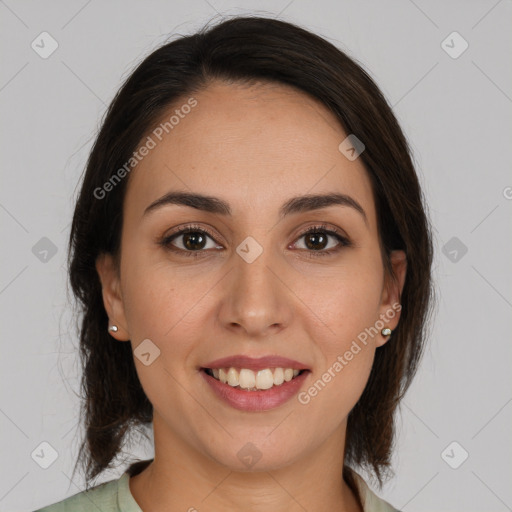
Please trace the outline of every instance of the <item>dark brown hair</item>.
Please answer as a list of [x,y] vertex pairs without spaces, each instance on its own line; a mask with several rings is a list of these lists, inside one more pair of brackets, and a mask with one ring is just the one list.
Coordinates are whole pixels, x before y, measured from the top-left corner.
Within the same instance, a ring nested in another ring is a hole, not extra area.
[[[425,343],[425,328],[432,300],[431,266],[432,260],[431,234],[423,197],[405,137],[391,109],[375,83],[360,65],[326,40],[296,25],[274,19],[250,16],[233,18],[211,27],[206,26],[194,35],[183,36],[162,46],[145,58],[117,92],[106,113],[88,160],[73,218],[69,243],[69,281],[81,309],[80,352],[83,370],[81,418],[84,422],[86,438],[81,444],[78,460],[85,467],[87,484],[104,470],[112,465],[129,433],[152,422],[152,406],[142,388],[137,375],[130,343],[118,343],[107,332],[108,318],[103,304],[101,286],[94,262],[102,252],[119,257],[123,204],[128,179],[122,180],[100,199],[96,193],[130,158],[144,136],[179,99],[203,90],[216,79],[230,83],[275,83],[291,86],[318,100],[337,117],[346,134],[355,134],[366,146],[360,157],[371,179],[376,205],[379,233],[386,271],[391,271],[388,254],[395,249],[405,250],[407,257],[407,274],[401,298],[401,318],[391,340],[377,350],[369,380],[360,399],[348,416],[344,477],[352,483],[349,466],[361,466],[376,476],[381,486],[385,473],[389,474],[395,431],[394,414],[415,373]],[[129,468],[133,472],[142,468],[139,462]]]

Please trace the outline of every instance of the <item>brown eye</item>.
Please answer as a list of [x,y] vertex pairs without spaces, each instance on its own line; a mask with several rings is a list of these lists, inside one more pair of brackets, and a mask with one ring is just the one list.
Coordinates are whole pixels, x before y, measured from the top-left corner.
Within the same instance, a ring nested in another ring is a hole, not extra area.
[[201,232],[189,232],[181,235],[183,238],[183,242],[182,242],[186,249],[193,250],[199,250],[204,249],[206,238]]
[[[180,255],[197,257],[206,255],[208,249],[222,249],[222,246],[218,246],[212,234],[202,228],[194,226],[186,226],[179,229],[175,232],[163,238],[159,243],[168,250]],[[352,245],[349,239],[334,230],[323,225],[310,227],[300,235],[298,239],[304,239],[305,243],[305,247],[298,247],[310,254],[312,257],[317,256],[331,255],[339,251],[344,247],[348,247]],[[212,241],[212,245],[208,247],[208,239]]]
[[[167,236],[162,239],[160,244],[170,251],[188,256],[199,256],[208,249],[213,249],[218,248],[212,235],[202,228],[191,226],[186,226]],[[207,246],[209,238],[212,242],[211,245]]]
[[[325,225],[320,226],[314,226],[309,228],[300,235],[299,239],[305,239],[305,250],[310,253],[313,253],[312,256],[318,256],[331,255],[339,251],[344,247],[348,247],[352,245],[348,239],[332,229],[328,229]],[[329,243],[334,244],[328,247]],[[329,241],[333,238],[333,242]]]
[[309,249],[316,250],[320,250],[324,249],[328,241],[328,237],[325,233],[319,232],[313,232],[303,235],[306,241],[306,245]]

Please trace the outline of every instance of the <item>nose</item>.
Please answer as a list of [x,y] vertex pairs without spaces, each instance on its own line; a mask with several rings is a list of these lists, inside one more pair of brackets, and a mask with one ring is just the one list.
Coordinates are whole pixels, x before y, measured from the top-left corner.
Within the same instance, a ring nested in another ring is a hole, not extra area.
[[292,317],[292,298],[293,294],[286,285],[286,278],[277,258],[273,258],[270,250],[264,250],[254,261],[250,262],[237,253],[233,253],[233,268],[226,277],[219,316],[220,320],[225,328],[252,337],[265,337],[271,334],[276,334],[288,326]]

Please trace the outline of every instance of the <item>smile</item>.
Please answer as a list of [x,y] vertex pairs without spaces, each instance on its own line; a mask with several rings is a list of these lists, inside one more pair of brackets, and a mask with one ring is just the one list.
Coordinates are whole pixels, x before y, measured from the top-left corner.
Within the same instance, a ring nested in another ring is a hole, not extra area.
[[204,371],[209,375],[217,380],[234,388],[241,389],[248,391],[268,390],[275,386],[280,386],[285,382],[289,382],[306,370],[301,370],[289,368],[268,368],[257,371],[245,368],[238,369],[230,366],[230,368],[205,368]]
[[[259,412],[269,410],[283,405],[299,392],[303,386],[311,371],[307,369],[302,370],[278,367],[261,369],[256,371],[244,368],[232,367],[228,368],[222,367],[214,369],[202,367],[199,373],[213,392],[213,396],[217,397],[222,402],[235,409],[248,412]],[[220,380],[221,376],[226,382]]]

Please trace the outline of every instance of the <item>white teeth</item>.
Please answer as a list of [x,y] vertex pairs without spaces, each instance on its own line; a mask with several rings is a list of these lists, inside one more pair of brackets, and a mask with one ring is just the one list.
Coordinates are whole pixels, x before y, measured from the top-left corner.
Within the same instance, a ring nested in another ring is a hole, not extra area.
[[239,371],[233,367],[227,368],[213,369],[212,372],[214,377],[222,382],[234,387],[239,387],[248,390],[265,390],[282,384],[291,380],[299,374],[300,370],[296,369],[286,368],[265,369],[255,372],[249,369],[242,369]]
[[227,382],[230,386],[235,387],[239,385],[239,377],[238,373],[235,368],[231,368],[228,370],[227,377]]
[[274,384],[277,385],[281,385],[284,381],[284,370],[281,368],[276,368],[274,372]]
[[[254,388],[255,387],[256,379],[255,375],[253,371],[248,369],[243,369],[240,371],[239,378],[239,384],[241,388],[246,389]],[[236,373],[236,370],[232,368],[229,370],[234,370]]]
[[274,385],[274,381],[272,373],[270,369],[259,370],[256,376],[256,387],[259,389],[269,389]]

